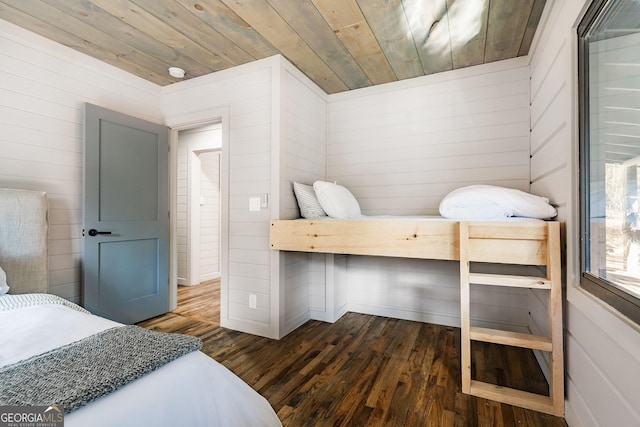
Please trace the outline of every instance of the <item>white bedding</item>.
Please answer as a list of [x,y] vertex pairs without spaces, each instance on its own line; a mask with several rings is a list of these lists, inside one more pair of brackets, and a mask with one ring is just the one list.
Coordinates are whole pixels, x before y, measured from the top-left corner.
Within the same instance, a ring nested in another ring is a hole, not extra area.
[[[201,352],[193,352],[177,359],[113,392],[65,416],[65,426],[144,426],[282,426],[267,400],[261,396],[226,368]],[[119,324],[103,318],[72,309],[68,306],[53,303],[24,306],[13,309],[0,310],[0,367],[14,363],[86,337]],[[0,299],[11,298],[11,295],[4,295]],[[39,404],[52,404],[56,402],[43,402]]]
[[501,219],[513,217],[524,217],[542,219],[550,219],[557,215],[556,209],[550,204],[547,198],[514,189],[488,185],[471,185],[454,190],[445,196],[439,206],[439,212],[443,217],[457,219]]
[[[313,221],[387,221],[391,222],[408,221],[420,221],[459,222],[461,219],[453,218],[448,218],[441,216],[434,215],[432,216],[413,216],[379,215],[360,215],[360,216],[347,219],[337,218],[327,216],[319,218],[314,218]],[[498,222],[509,221],[539,221],[539,219],[527,217],[495,217],[491,218],[465,218],[465,220],[470,221],[478,220],[483,221],[494,221]],[[305,218],[297,218],[296,220],[304,221],[308,219]]]

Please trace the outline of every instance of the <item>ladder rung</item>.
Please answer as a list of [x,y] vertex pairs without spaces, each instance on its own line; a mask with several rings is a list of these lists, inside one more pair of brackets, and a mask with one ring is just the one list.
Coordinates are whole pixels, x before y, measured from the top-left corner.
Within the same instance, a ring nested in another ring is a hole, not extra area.
[[471,383],[470,394],[483,398],[489,399],[512,405],[523,407],[553,415],[557,415],[551,398],[547,396],[501,386],[474,380]]
[[469,282],[475,284],[500,286],[545,289],[551,289],[551,281],[545,278],[529,276],[505,275],[478,273],[469,273]]
[[499,344],[519,347],[551,352],[553,348],[550,338],[542,336],[492,329],[487,328],[471,327],[469,336],[473,340]]

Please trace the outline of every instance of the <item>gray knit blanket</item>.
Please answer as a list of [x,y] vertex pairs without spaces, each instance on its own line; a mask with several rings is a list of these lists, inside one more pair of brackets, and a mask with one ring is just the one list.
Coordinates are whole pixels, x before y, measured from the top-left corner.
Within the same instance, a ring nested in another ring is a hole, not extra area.
[[107,394],[183,355],[200,349],[202,344],[200,339],[186,335],[162,333],[148,330],[135,326],[122,326],[109,329],[81,340],[0,369],[0,405],[42,405],[59,404],[68,413],[89,403],[103,395]]

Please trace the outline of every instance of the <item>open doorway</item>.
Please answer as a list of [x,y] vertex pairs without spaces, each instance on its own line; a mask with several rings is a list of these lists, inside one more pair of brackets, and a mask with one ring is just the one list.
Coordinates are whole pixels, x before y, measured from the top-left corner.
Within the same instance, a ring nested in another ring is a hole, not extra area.
[[177,254],[177,281],[178,287],[177,312],[197,312],[198,317],[217,323],[220,321],[221,233],[221,164],[222,128],[221,124],[211,124],[178,131],[176,176]]

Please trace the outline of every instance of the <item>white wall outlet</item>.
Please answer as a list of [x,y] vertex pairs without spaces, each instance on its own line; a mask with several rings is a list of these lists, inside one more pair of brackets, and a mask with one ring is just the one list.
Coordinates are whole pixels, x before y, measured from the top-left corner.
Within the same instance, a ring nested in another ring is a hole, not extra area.
[[255,294],[250,294],[249,297],[249,308],[256,309],[257,307],[257,298]]
[[260,211],[261,209],[261,198],[259,197],[250,197],[249,200],[249,210],[252,211]]

